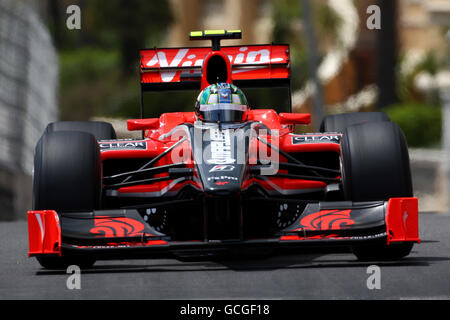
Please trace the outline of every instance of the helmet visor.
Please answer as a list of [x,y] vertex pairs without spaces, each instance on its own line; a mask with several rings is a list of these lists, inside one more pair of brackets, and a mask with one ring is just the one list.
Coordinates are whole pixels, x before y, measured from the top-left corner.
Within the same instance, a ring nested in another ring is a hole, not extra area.
[[219,104],[214,104],[200,105],[200,110],[199,108],[200,113],[203,117],[203,121],[212,122],[242,122],[244,113],[248,110],[246,105],[241,105],[229,103],[221,103]]

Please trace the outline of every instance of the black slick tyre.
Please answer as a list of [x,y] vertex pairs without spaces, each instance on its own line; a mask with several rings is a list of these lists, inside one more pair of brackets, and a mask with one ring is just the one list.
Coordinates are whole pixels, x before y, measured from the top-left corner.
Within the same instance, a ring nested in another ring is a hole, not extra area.
[[47,127],[45,131],[46,133],[62,131],[76,131],[89,133],[93,135],[98,140],[113,140],[117,138],[115,130],[111,124],[106,122],[96,121],[62,121],[60,122],[56,122],[50,123]]
[[405,136],[397,124],[390,122],[374,122],[349,127],[345,130],[341,143],[342,176],[344,193],[346,200],[357,201],[364,201],[387,200],[393,197],[411,197],[413,194],[408,149]]
[[[46,132],[38,142],[35,153],[34,166],[33,193],[33,210],[54,210],[60,214],[67,212],[75,212],[92,211],[99,208],[101,204],[101,178],[100,155],[98,143],[93,135],[85,132],[69,131]],[[76,259],[68,256],[58,257],[44,257],[38,257],[39,263],[45,268],[63,268],[70,264],[75,264],[85,267],[93,264],[95,260],[82,257]]]
[[[341,144],[341,169],[342,181],[345,198],[355,202],[385,200],[395,197],[413,197],[413,192],[407,143],[403,133],[397,124],[385,121],[383,122],[375,122],[351,126],[345,129]],[[358,246],[353,247],[354,254],[361,260],[397,260],[408,255],[413,247],[413,243],[400,243],[390,245],[382,244]]]
[[390,121],[389,117],[383,112],[357,112],[353,113],[348,113],[332,115],[327,116],[322,120],[320,128],[320,132],[343,132],[346,128],[354,125],[375,122]]

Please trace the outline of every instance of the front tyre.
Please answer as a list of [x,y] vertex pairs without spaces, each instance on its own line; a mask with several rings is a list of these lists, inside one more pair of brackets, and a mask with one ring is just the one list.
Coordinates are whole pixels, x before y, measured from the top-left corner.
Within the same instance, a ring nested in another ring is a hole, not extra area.
[[71,265],[75,265],[82,269],[86,269],[91,267],[95,264],[96,260],[90,257],[83,257],[65,256],[59,257],[57,256],[53,257],[41,256],[36,258],[39,263],[43,268],[53,270],[62,270],[66,269]]
[[[90,133],[73,131],[46,132],[38,142],[35,153],[34,166],[33,193],[33,210],[54,210],[58,213],[92,211],[101,207],[101,172],[100,151],[96,138]],[[44,256],[36,258],[43,268],[57,269],[64,268],[69,264],[74,264],[86,267],[93,264],[95,260],[82,257],[77,258],[68,256],[58,257],[51,257]]]
[[398,260],[409,255],[413,247],[414,243],[410,242],[411,243],[396,243],[388,245],[386,244],[355,246],[351,250],[360,261],[393,261]]
[[[346,200],[358,202],[379,200],[386,201],[390,198],[397,197],[412,197],[413,193],[408,151],[406,140],[402,131],[395,123],[384,121],[351,126],[345,129],[341,146],[342,182]],[[388,245],[384,244],[353,246],[353,251],[359,260],[397,260],[409,255],[414,243],[397,243]]]
[[393,197],[413,197],[412,183],[409,160],[408,148],[404,134],[396,123],[388,122],[374,122],[361,125],[350,126],[344,132],[341,144],[342,178],[343,187],[346,200],[357,201],[368,201],[387,200]]

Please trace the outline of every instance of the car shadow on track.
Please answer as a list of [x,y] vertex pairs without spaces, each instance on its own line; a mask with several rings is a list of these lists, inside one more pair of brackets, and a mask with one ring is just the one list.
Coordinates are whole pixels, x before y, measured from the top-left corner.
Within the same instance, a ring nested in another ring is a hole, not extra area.
[[[200,257],[192,257],[180,259],[115,261],[99,262],[91,268],[83,269],[80,271],[85,274],[145,273],[184,272],[226,271],[243,272],[249,272],[296,269],[333,268],[358,268],[370,266],[375,264],[380,267],[426,267],[432,264],[450,260],[450,257],[422,257],[414,256],[414,251],[412,255],[401,260],[395,261],[358,261],[353,255],[346,253],[329,255],[308,253],[310,254],[283,254],[268,256],[247,257],[238,256],[216,257],[210,258]],[[36,275],[59,275],[66,274],[66,270],[49,270],[41,269],[36,272]]]

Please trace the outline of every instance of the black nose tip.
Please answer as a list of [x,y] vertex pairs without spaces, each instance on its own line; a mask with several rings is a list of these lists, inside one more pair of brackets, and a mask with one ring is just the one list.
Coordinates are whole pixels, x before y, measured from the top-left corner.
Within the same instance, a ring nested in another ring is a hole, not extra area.
[[208,185],[205,189],[205,193],[211,196],[231,196],[239,194],[240,190],[239,184],[227,181],[218,181],[216,182]]

